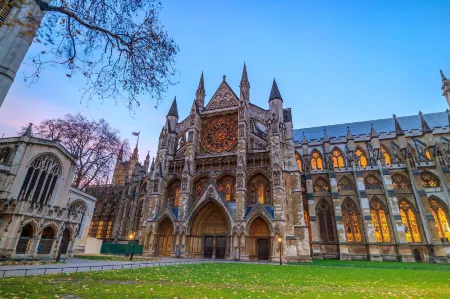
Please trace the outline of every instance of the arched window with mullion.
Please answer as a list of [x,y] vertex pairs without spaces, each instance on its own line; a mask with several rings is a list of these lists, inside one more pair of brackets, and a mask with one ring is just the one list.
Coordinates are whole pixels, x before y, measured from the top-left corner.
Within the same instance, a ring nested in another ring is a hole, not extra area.
[[371,216],[373,224],[375,230],[375,234],[377,242],[391,242],[391,237],[389,228],[389,224],[387,214],[387,210],[381,200],[376,197],[373,197],[370,203],[370,208]]
[[331,242],[335,241],[334,224],[334,219],[333,219],[331,206],[323,197],[318,203],[316,207],[316,214],[318,221],[320,236],[322,241],[327,242]]
[[402,199],[399,203],[400,214],[403,224],[407,241],[410,243],[416,243],[421,242],[421,237],[418,224],[416,218],[417,220],[417,214],[412,204],[406,199]]
[[448,219],[448,209],[445,205],[440,199],[435,196],[429,197],[430,206],[435,222],[435,223],[439,236],[443,242],[450,242],[450,227]]
[[316,170],[323,170],[323,158],[321,153],[316,149],[314,149],[311,153],[311,169]]
[[358,157],[360,166],[362,166],[364,168],[368,167],[366,166],[368,165],[366,156],[363,150],[359,147],[358,147],[355,152],[355,153]]
[[362,243],[362,237],[360,221],[360,213],[355,203],[351,198],[346,198],[342,204],[342,211],[344,222],[345,231],[348,244],[349,243]]
[[344,156],[342,151],[338,148],[336,147],[332,150],[331,155],[332,153],[333,167],[336,168],[344,168],[345,166]]

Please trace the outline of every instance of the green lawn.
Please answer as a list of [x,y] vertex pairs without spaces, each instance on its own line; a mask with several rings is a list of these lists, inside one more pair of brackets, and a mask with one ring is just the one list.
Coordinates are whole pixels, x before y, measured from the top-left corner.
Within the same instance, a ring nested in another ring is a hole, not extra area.
[[[131,258],[123,255],[105,255],[101,254],[103,255],[75,255],[74,257],[76,258],[92,260],[98,260],[117,261],[129,261],[130,259]],[[157,261],[160,259],[156,257],[141,256],[135,255],[134,254],[133,261],[140,261],[147,262]]]
[[409,298],[450,298],[450,273],[435,265],[425,265],[430,268],[423,270],[387,269],[377,268],[378,264],[364,268],[350,267],[351,263],[360,266],[361,262],[337,262],[348,266],[331,266],[329,261],[320,261],[312,265],[290,265],[281,267],[276,265],[222,264],[208,264],[186,265],[83,273],[0,279],[0,298],[147,298],[313,298],[384,298],[388,297]]

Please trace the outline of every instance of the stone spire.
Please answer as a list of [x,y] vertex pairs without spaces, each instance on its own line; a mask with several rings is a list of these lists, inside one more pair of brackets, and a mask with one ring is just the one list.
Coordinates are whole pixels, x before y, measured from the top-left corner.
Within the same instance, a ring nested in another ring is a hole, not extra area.
[[203,72],[202,72],[201,76],[197,90],[196,94],[205,95],[204,83],[204,79]]
[[305,136],[304,131],[303,134],[302,145],[307,145],[308,143],[308,142]]
[[431,129],[426,121],[423,116],[422,112],[419,111],[420,121],[421,119],[421,124],[422,134],[431,133],[434,131]]
[[178,118],[178,111],[177,106],[176,97],[175,97],[168,113],[167,116],[176,116],[174,117]]
[[31,137],[32,135],[32,125],[34,124],[30,123],[29,124],[27,128],[23,134],[22,136],[27,137]]
[[371,125],[370,137],[371,139],[374,138],[378,138],[379,136],[374,127],[372,123]]
[[135,148],[134,149],[132,156],[132,159],[136,160],[137,162],[138,158],[138,149],[139,135],[138,137]]
[[248,77],[246,68],[246,64],[244,62],[243,73],[242,71],[242,76],[240,84],[241,89],[243,87],[245,87],[250,88],[250,84],[248,80]]
[[204,108],[204,104],[206,93],[205,95],[204,80],[203,72],[202,72],[199,83],[196,93],[195,100],[197,108],[198,107]]
[[118,161],[122,161],[123,160],[124,146],[122,143],[121,149],[119,151],[117,159]]
[[443,82],[447,81],[447,79],[442,70],[440,70],[441,77],[442,81]]
[[326,129],[324,129],[324,136],[323,140],[324,144],[325,142],[329,142],[330,141],[326,131]]
[[347,140],[353,140],[354,138],[351,132],[349,127],[347,127]]
[[450,80],[448,80],[442,71],[441,69],[440,71],[442,82],[442,87],[443,95],[446,99],[449,106],[450,106]]
[[269,100],[270,101],[275,99],[279,99],[282,100],[281,94],[280,93],[275,79],[274,78]]
[[394,121],[395,127],[395,131],[397,136],[404,136],[405,134],[399,123],[395,114],[393,114]]

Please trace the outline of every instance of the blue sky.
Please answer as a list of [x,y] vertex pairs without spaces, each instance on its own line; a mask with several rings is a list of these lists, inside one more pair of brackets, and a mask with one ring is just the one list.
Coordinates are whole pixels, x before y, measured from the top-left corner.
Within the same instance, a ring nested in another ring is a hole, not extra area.
[[[141,131],[139,149],[141,161],[149,149],[155,155],[159,133],[173,98],[177,96],[180,121],[187,116],[195,94],[201,72],[205,74],[205,87],[208,101],[221,83],[223,75],[227,75],[227,81],[238,95],[243,62],[246,62],[251,86],[250,101],[266,109],[272,81],[275,77],[286,107],[292,107],[294,128],[298,128],[391,117],[394,112],[398,116],[417,114],[419,110],[425,113],[443,111],[448,107],[441,91],[440,68],[450,77],[450,41],[448,37],[450,25],[450,1],[271,1],[261,0],[223,1],[163,0],[162,20],[169,33],[177,42],[180,48],[176,67],[179,73],[175,79],[180,82],[170,89],[158,111],[153,108],[154,102],[143,98],[143,106],[133,115],[129,114],[124,104],[107,101],[102,103],[81,101],[82,80],[78,78],[66,79],[64,69],[46,68],[37,85],[27,86],[22,79],[30,70],[23,64],[0,112],[0,135],[12,136],[27,122],[37,123],[46,118],[81,112],[91,118],[104,118],[134,145],[135,141],[131,131]],[[38,46],[31,46],[29,56],[37,50]]]

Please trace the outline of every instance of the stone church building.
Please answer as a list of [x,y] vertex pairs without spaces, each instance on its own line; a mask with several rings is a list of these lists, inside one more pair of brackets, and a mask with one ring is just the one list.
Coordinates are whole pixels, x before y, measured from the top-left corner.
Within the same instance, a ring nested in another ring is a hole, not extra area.
[[[294,130],[291,109],[283,106],[283,98],[274,80],[266,107],[259,107],[250,102],[250,86],[245,65],[238,96],[228,84],[225,77],[210,101],[205,101],[203,73],[188,117],[180,121],[175,98],[167,116],[166,123],[161,132],[157,153],[151,164],[149,154],[141,165],[136,147],[131,158],[126,160],[119,154],[112,185],[92,188],[91,193],[99,199],[91,226],[90,236],[118,242],[126,240],[131,233],[144,245],[144,255],[247,260],[278,260],[280,253],[284,261],[308,261],[314,258],[354,259],[447,262],[450,256],[449,193],[450,171],[448,167],[450,151],[449,114],[445,112],[402,117]],[[450,82],[441,71],[443,95],[450,104]]]

